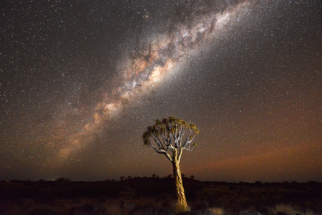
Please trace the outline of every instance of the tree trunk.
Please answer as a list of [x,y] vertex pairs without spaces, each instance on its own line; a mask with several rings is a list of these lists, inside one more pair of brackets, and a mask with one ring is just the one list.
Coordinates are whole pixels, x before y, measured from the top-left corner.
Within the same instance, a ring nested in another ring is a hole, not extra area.
[[172,165],[173,163],[173,175],[175,180],[177,193],[178,201],[178,206],[184,211],[188,209],[187,201],[186,200],[183,185],[181,173],[178,159],[177,158],[177,151],[174,152],[173,160]]

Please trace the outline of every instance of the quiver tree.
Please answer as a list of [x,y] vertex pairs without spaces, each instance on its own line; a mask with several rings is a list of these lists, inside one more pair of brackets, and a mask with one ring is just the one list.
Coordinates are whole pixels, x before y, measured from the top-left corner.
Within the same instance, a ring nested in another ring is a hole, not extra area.
[[160,120],[156,120],[156,122],[153,126],[149,126],[142,136],[144,144],[153,148],[157,153],[165,155],[168,160],[172,163],[173,167],[173,176],[175,180],[178,200],[178,206],[184,210],[188,209],[187,201],[186,201],[179,164],[180,164],[181,157],[184,150],[192,151],[196,145],[193,141],[195,137],[199,132],[197,128],[194,123],[188,123],[181,119],[172,116],[168,118],[164,118],[161,122]]

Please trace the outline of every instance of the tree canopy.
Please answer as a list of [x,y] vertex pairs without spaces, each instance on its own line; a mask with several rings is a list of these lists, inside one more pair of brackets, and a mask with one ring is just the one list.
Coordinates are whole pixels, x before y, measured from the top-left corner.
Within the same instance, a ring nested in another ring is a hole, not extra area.
[[146,131],[143,133],[142,137],[144,145],[151,146],[157,153],[164,154],[172,163],[173,159],[168,153],[169,150],[173,152],[175,149],[179,149],[178,159],[179,161],[183,150],[187,150],[192,151],[197,144],[193,142],[196,135],[199,134],[199,131],[194,123],[189,123],[179,118],[175,118],[173,115],[168,118],[164,118],[163,120],[156,120],[154,125],[147,127]]

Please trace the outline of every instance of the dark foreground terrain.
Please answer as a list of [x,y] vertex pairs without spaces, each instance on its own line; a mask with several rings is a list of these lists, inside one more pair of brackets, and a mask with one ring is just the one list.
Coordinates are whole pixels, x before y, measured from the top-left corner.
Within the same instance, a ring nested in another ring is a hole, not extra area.
[[[0,215],[20,215],[27,214],[32,215],[47,214],[56,215],[61,214],[65,215],[90,214],[113,214],[117,215],[138,214],[175,214],[176,210],[175,203],[176,199],[174,182],[172,178],[130,178],[119,181],[81,182],[73,182],[63,178],[56,181],[47,181],[41,180],[37,182],[25,181],[0,181]],[[272,183],[263,183],[259,182],[253,183],[200,182],[191,178],[184,178],[184,185],[188,203],[192,210],[198,210],[203,209],[212,211],[215,214],[238,214],[238,212],[246,210],[258,211],[264,214],[275,214],[279,211],[286,212],[289,214],[321,214],[322,210],[322,183],[315,182],[301,183],[294,182]]]

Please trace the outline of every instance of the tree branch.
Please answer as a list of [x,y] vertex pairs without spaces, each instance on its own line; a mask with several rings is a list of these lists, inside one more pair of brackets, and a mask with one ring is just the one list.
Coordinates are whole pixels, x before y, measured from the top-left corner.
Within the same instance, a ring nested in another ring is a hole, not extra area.
[[191,128],[189,131],[189,133],[183,145],[180,146],[180,148],[184,148],[187,144],[189,142],[189,138],[191,134],[192,130]]
[[159,139],[159,135],[156,135],[156,137],[162,147],[162,149],[165,149],[166,144],[163,143],[165,142],[163,142]]
[[195,135],[186,143],[190,144],[194,139],[196,135]]
[[171,162],[173,161],[170,155],[164,150],[155,148],[152,144],[151,146],[156,152],[160,154],[164,154]]
[[194,147],[191,148],[191,143],[189,143],[185,146],[189,145],[189,148],[184,147],[184,148],[181,149],[184,150],[182,149],[189,151],[193,151]]
[[168,146],[169,144],[166,138],[162,132],[160,130],[159,133],[163,140],[165,145]]
[[180,148],[182,144],[182,140],[185,133],[185,128],[182,124],[181,128],[180,139],[179,146]]
[[157,139],[155,134],[154,134],[151,136],[157,145],[158,145],[159,149],[163,149],[162,145],[161,144]]

